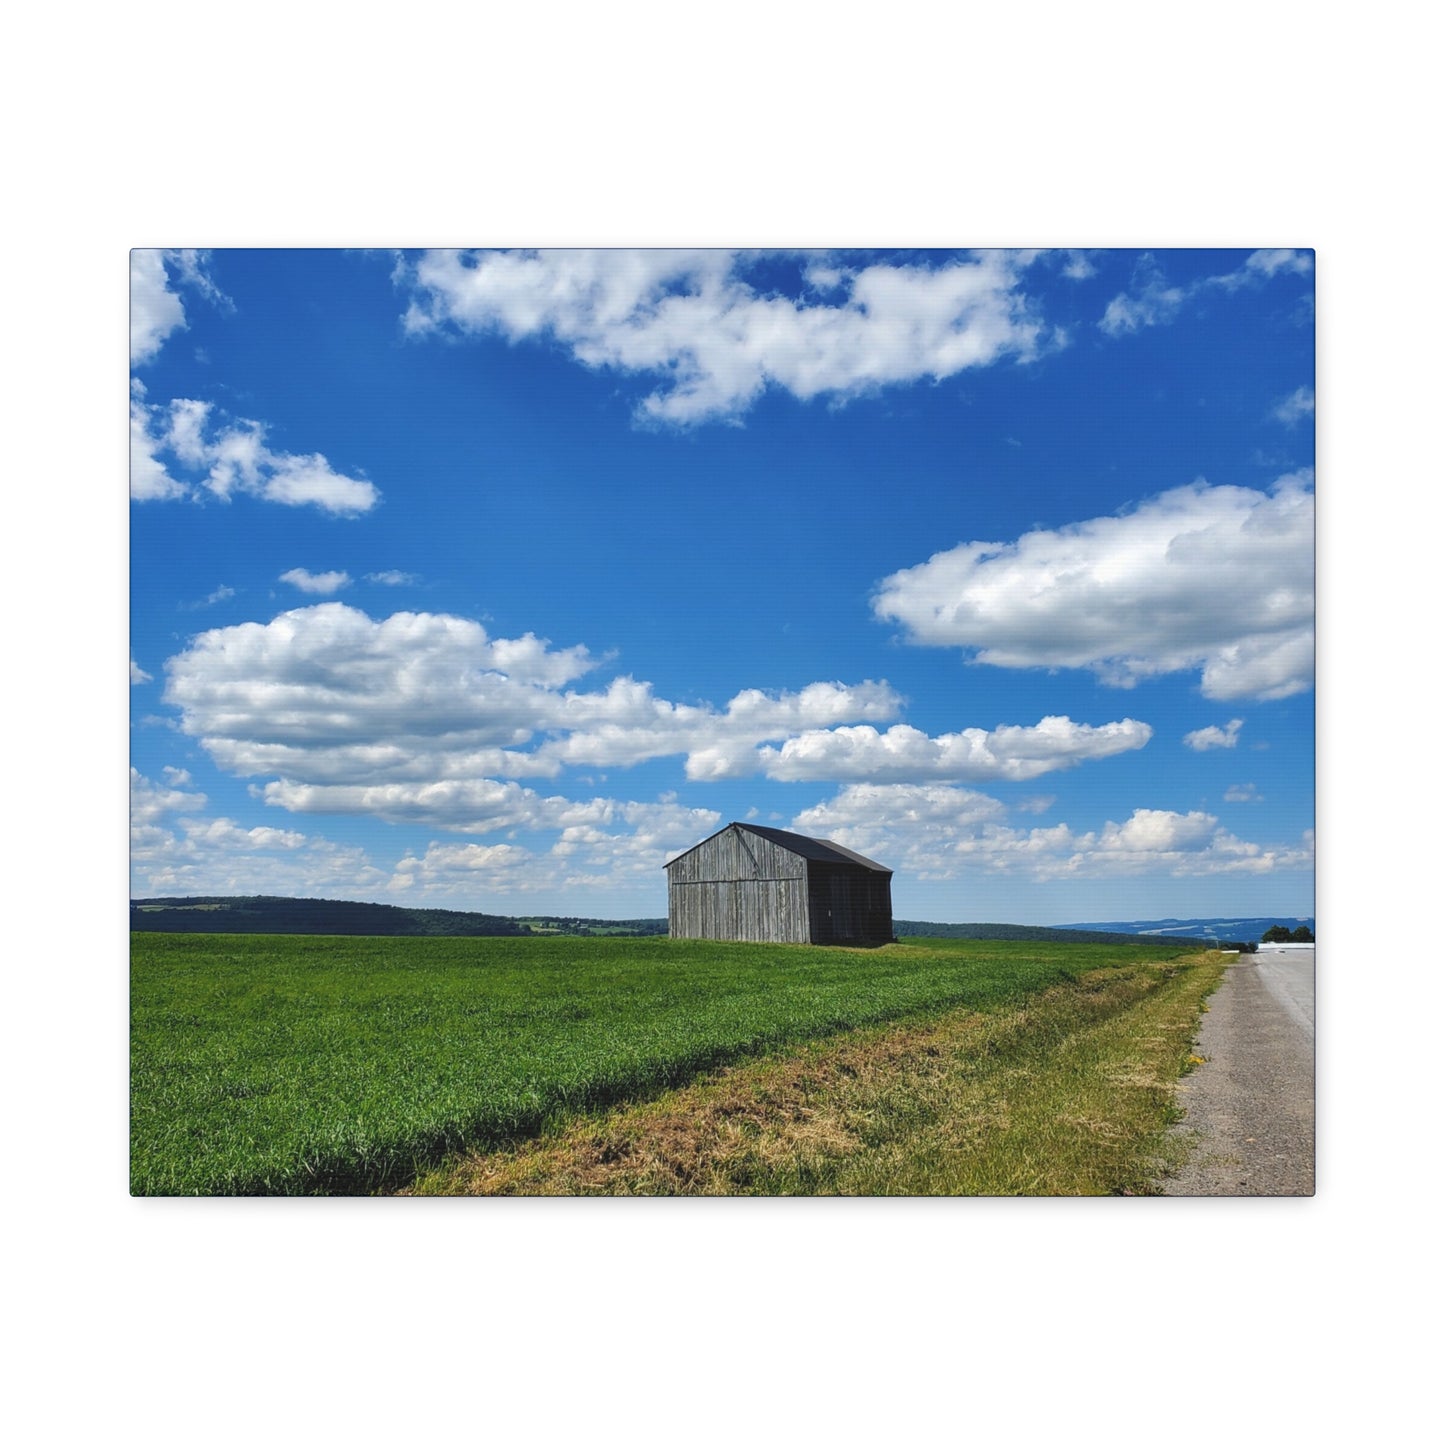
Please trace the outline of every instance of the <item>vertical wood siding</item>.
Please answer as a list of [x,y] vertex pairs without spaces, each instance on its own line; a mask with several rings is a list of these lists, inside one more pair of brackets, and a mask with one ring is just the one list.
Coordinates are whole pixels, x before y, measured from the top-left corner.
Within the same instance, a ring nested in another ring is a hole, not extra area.
[[769,840],[730,827],[674,861],[667,868],[670,883],[730,882],[745,879],[783,878],[806,879],[807,860]]
[[892,939],[890,876],[860,867],[820,863],[743,829],[730,827],[667,865],[670,937],[780,943],[885,943]]
[[768,880],[743,880],[673,884],[669,888],[669,933],[672,937],[756,942],[809,943],[806,881],[795,879]]

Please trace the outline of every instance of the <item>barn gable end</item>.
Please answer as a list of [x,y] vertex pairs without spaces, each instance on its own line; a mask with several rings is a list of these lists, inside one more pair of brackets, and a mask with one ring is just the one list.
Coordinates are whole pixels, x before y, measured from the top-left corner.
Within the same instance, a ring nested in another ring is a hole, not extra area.
[[667,864],[670,937],[759,942],[872,944],[892,941],[891,870],[837,844],[775,829],[734,822]]

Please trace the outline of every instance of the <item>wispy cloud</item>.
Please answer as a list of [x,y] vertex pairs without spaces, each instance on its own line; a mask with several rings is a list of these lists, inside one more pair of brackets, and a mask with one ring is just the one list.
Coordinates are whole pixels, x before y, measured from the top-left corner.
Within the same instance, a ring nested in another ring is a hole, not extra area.
[[1041,815],[1049,810],[1057,800],[1054,795],[1040,795],[1016,801],[1013,805],[1013,811],[1030,815]]
[[152,681],[152,676],[141,669],[132,656],[129,662],[129,674],[131,686]]
[[1146,253],[1136,264],[1130,290],[1119,294],[1110,302],[1098,326],[1107,334],[1116,337],[1149,327],[1167,324],[1175,320],[1186,303],[1207,293],[1230,293],[1245,287],[1259,286],[1279,274],[1307,275],[1314,269],[1310,253],[1285,249],[1256,250],[1236,271],[1208,277],[1183,286],[1170,284],[1155,256]]
[[980,252],[935,266],[815,258],[805,270],[803,295],[782,296],[759,280],[756,255],[722,250],[428,252],[402,272],[412,295],[403,323],[414,337],[438,331],[554,339],[585,366],[664,378],[664,385],[640,403],[641,421],[685,426],[740,417],[771,386],[804,400],[823,395],[839,402],[893,384],[943,378],[1006,359],[1027,360],[1058,341],[1021,287],[1028,258],[1006,251]]
[[1283,698],[1312,686],[1314,649],[1314,502],[1310,472],[1282,477],[1269,492],[1200,482],[1162,494],[1124,515],[1097,518],[1057,530],[1033,531],[1013,542],[969,542],[882,580],[873,601],[877,618],[901,624],[910,642],[965,649],[973,662],[1011,668],[1088,668],[1109,685],[1129,687],[1150,676],[1199,668],[1206,698]]
[[222,584],[205,597],[197,601],[186,604],[177,604],[189,610],[202,610],[227,600],[237,595],[236,590],[228,585]]
[[1301,386],[1276,406],[1271,413],[1272,417],[1288,426],[1293,426],[1306,416],[1313,416],[1315,411],[1315,394],[1313,388],[1306,386]]
[[393,569],[365,574],[364,580],[374,583],[387,586],[396,586],[415,585],[419,579],[416,574]]

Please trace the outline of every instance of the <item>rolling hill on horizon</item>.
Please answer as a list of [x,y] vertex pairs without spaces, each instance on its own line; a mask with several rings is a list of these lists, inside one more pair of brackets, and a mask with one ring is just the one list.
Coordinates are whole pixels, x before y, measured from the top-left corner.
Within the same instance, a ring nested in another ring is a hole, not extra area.
[[[652,936],[667,933],[667,918],[612,919],[547,915],[503,916],[464,911],[409,908],[397,905],[262,895],[239,896],[206,895],[132,899],[130,909],[132,931],[151,932],[323,934],[365,936],[527,936],[533,934]],[[1041,940],[1093,942],[1133,942],[1162,937],[1203,942],[1258,939],[1274,923],[1315,925],[1313,917],[1267,917],[1255,918],[1157,919],[1053,926],[994,923],[953,923],[895,919],[894,928],[897,937],[934,937],[991,940]]]
[[1115,932],[1148,937],[1258,940],[1272,925],[1283,924],[1293,928],[1303,924],[1315,932],[1315,918],[1311,915],[1281,915],[1253,917],[1212,917],[1183,919],[1173,918],[1060,925],[1060,928]]

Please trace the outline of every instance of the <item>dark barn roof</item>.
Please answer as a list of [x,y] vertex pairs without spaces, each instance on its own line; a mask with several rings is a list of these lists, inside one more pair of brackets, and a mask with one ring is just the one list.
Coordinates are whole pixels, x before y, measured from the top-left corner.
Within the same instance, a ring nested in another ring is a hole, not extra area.
[[[684,857],[707,842],[734,827],[754,834],[809,860],[814,862],[859,866],[878,873],[891,875],[892,870],[834,842],[809,837],[779,829],[738,822],[730,824],[677,857]],[[669,867],[679,859],[674,858],[665,866]]]

